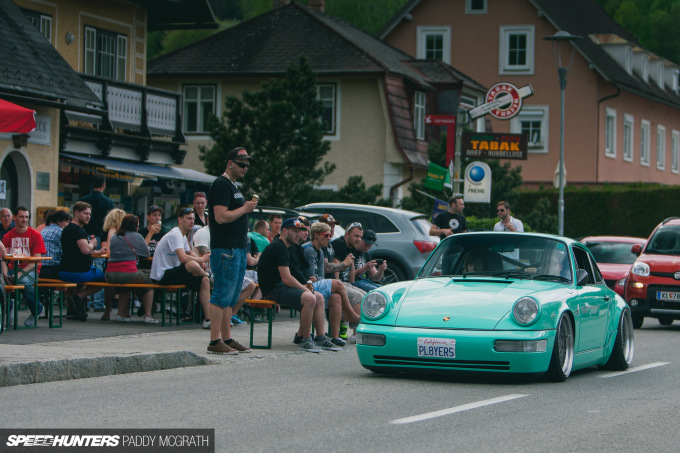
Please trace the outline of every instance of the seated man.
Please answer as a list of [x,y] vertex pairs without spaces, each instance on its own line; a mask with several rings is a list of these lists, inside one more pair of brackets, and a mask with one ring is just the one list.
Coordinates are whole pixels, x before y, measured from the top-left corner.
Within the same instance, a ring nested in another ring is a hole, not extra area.
[[[274,240],[261,254],[258,266],[258,277],[261,289],[265,298],[300,311],[300,325],[295,337],[300,338],[300,348],[305,351],[317,353],[322,351],[318,348],[335,351],[340,350],[325,334],[324,311],[324,300],[321,294],[315,292],[293,276],[293,272],[301,273],[300,269],[291,268],[291,261],[289,251],[290,246],[297,243],[305,226],[300,218],[288,218],[282,224],[280,237]],[[313,322],[317,334],[315,338],[316,342],[311,338],[311,328]]]
[[[41,257],[46,251],[42,236],[36,230],[29,226],[30,213],[26,207],[20,206],[15,209],[14,219],[15,227],[9,230],[2,238],[2,242],[5,248],[13,254],[20,254],[24,256]],[[3,276],[6,282],[19,284],[24,286],[23,293],[28,307],[31,313],[23,323],[27,326],[33,326],[43,310],[43,305],[35,297],[35,288],[37,273],[35,268],[40,269],[40,263],[33,263],[21,262],[20,269],[15,266],[15,261],[6,262],[2,261]]]
[[40,278],[59,279],[58,273],[61,265],[62,255],[61,237],[63,228],[71,222],[71,216],[67,211],[58,210],[46,219],[46,224],[41,233],[46,249],[46,255],[53,259],[42,263],[40,271]]
[[155,282],[161,285],[184,285],[190,290],[197,292],[205,317],[203,323],[203,328],[210,329],[209,309],[208,304],[210,298],[210,285],[209,274],[205,269],[210,257],[210,252],[200,257],[190,250],[187,240],[187,234],[194,226],[194,211],[190,207],[179,210],[178,219],[178,225],[165,234],[157,245],[152,263],[150,278]]
[[383,260],[380,264],[375,260],[371,259],[369,252],[370,248],[376,243],[376,234],[371,230],[366,229],[363,233],[362,237],[355,249],[354,274],[353,281],[350,273],[350,281],[359,288],[367,292],[382,286],[378,282],[382,277],[387,267],[387,261]]
[[[85,322],[87,318],[86,303],[86,297],[99,291],[101,288],[82,286],[88,282],[105,282],[105,276],[103,272],[93,266],[92,258],[110,253],[106,246],[96,250],[97,241],[94,235],[88,235],[84,228],[90,221],[91,213],[91,207],[88,203],[80,201],[74,204],[72,221],[63,228],[61,237],[62,253],[62,265],[58,275],[61,280],[81,285],[75,291],[68,290],[72,302],[67,309],[66,319],[77,319]],[[112,294],[113,288],[106,288],[106,291]]]
[[[360,320],[360,299],[354,299],[354,304],[352,304],[344,287],[338,279],[325,279],[325,260],[322,249],[329,244],[331,237],[331,228],[328,223],[318,222],[311,226],[311,234],[312,240],[303,245],[303,249],[308,266],[305,274],[310,275],[314,289],[323,295],[328,306],[332,294],[340,295],[342,314],[342,318],[349,322],[356,323]],[[338,346],[345,346],[345,341],[340,338],[340,326],[341,318],[337,312],[329,309],[329,320],[331,332],[331,341]]]

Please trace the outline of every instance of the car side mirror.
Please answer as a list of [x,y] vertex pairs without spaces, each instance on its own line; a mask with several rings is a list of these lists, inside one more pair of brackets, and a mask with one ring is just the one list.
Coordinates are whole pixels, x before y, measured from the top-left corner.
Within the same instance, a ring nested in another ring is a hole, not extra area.
[[634,244],[631,249],[631,252],[636,255],[638,256],[641,254],[642,250],[642,245],[640,244]]
[[578,269],[577,274],[577,285],[580,286],[585,286],[588,282],[590,277],[587,271],[583,269]]

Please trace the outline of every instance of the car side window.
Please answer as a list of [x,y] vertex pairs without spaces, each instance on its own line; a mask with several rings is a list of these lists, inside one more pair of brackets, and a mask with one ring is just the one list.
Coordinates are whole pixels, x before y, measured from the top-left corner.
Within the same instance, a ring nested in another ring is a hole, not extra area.
[[577,270],[581,269],[585,270],[589,274],[589,278],[586,284],[594,284],[595,282],[594,274],[589,257],[587,252],[579,247],[572,246],[572,250],[575,258]]
[[372,213],[368,213],[372,224],[371,230],[372,229],[377,233],[396,233],[400,231],[396,226],[391,220],[384,216],[380,214]]

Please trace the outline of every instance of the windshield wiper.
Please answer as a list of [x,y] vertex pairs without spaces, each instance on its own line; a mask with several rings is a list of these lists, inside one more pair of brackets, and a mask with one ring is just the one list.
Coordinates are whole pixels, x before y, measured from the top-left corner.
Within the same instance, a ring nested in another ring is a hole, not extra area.
[[510,270],[506,271],[497,271],[493,273],[493,276],[500,276],[508,278],[531,278],[532,276],[522,271],[513,270]]
[[467,272],[462,274],[463,278],[465,278],[468,276],[483,275],[488,276],[492,276],[497,272],[493,271],[473,271],[471,272]]
[[533,279],[542,280],[550,280],[563,282],[567,283],[571,283],[571,279],[565,278],[566,277],[550,274],[538,274],[540,275],[535,275],[534,274]]

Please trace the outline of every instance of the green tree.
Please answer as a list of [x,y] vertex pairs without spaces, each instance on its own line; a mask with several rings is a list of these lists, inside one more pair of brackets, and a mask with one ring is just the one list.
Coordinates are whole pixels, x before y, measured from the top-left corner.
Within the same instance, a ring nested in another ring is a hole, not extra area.
[[249,194],[258,193],[262,203],[271,206],[296,206],[302,201],[307,199],[314,186],[320,185],[326,176],[332,172],[336,165],[328,163],[320,164],[330,148],[330,143],[323,140],[324,126],[318,120],[322,112],[322,104],[317,100],[316,78],[306,58],[301,55],[298,65],[290,64],[283,79],[272,79],[262,83],[262,90],[258,92],[242,91],[242,99],[229,95],[225,101],[225,110],[221,122],[214,117],[210,120],[210,133],[215,143],[211,148],[201,147],[200,157],[209,173],[217,175],[223,172],[226,164],[225,155],[236,146],[244,146],[253,157],[250,169],[243,181],[242,191]]
[[553,208],[551,203],[547,197],[543,197],[538,200],[529,214],[525,216],[523,220],[524,224],[530,226],[532,231],[544,233],[556,234],[558,225],[557,222],[557,216]]

